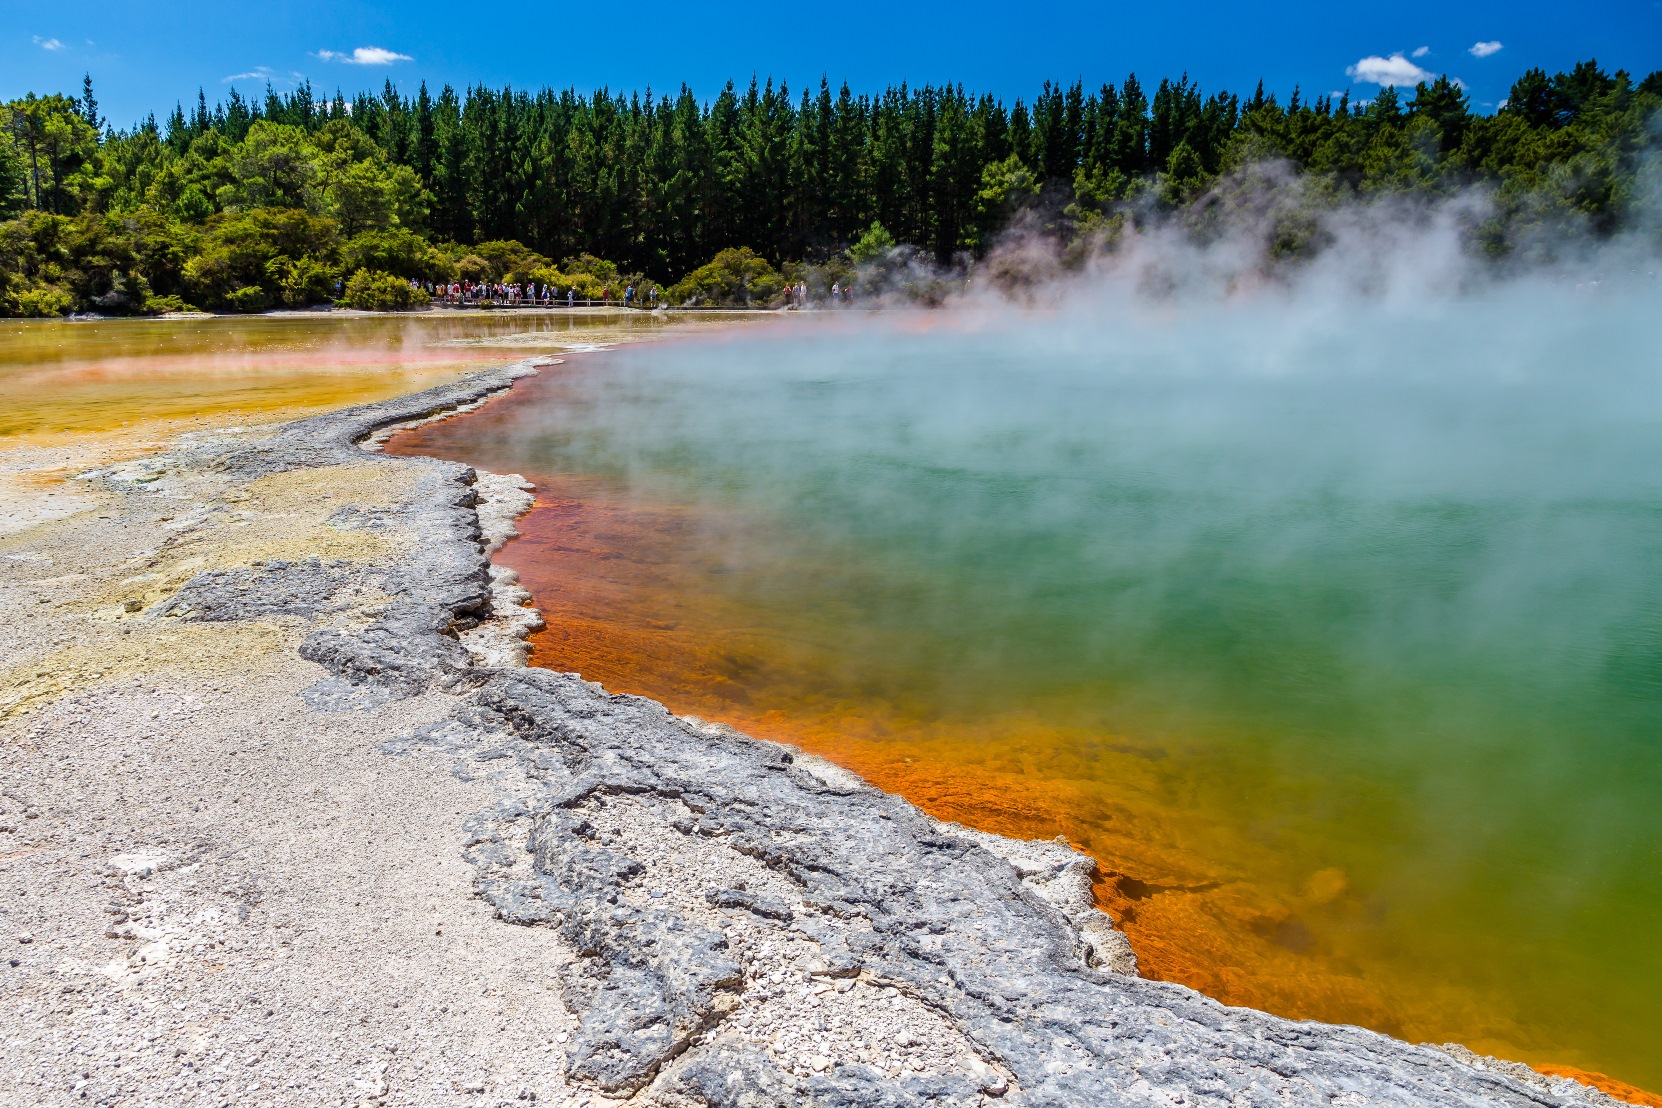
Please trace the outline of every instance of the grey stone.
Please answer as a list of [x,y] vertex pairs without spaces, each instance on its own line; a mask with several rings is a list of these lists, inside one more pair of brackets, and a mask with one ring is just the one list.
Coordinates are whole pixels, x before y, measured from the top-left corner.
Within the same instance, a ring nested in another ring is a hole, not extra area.
[[323,712],[356,711],[371,712],[383,707],[398,696],[395,691],[381,686],[357,684],[335,677],[328,677],[301,691],[302,700],[313,710]]
[[707,902],[716,907],[742,909],[762,917],[784,921],[792,920],[793,914],[789,906],[779,899],[735,889],[710,890],[704,895]]
[[266,619],[279,616],[310,618],[320,613],[349,582],[352,574],[337,565],[325,565],[315,558],[299,562],[273,561],[247,569],[220,569],[201,572],[189,579],[172,597],[151,609],[152,618],[177,618],[188,621],[213,622]]
[[[1009,1103],[1080,1105],[1156,1103],[1176,1092],[1197,1103],[1327,1104],[1345,1093],[1367,1104],[1542,1104],[1544,1093],[1437,1053],[1357,1028],[1293,1021],[1222,1005],[1181,986],[1102,972],[1086,965],[1064,914],[1028,890],[1010,865],[966,839],[950,835],[904,801],[868,788],[855,793],[830,793],[788,772],[790,754],[775,746],[697,730],[644,698],[610,695],[572,675],[530,670],[499,672],[472,695],[473,705],[521,741],[582,753],[583,772],[550,794],[533,836],[535,869],[555,879],[579,904],[563,925],[604,987],[572,992],[584,1022],[584,1072],[619,1089],[671,1060],[687,1030],[720,1017],[720,992],[736,985],[720,949],[687,920],[676,926],[663,908],[644,913],[615,902],[639,872],[620,851],[590,847],[571,809],[604,794],[675,798],[703,813],[686,834],[717,837],[789,878],[816,910],[815,928],[827,938],[840,921],[860,921],[848,934],[866,968],[938,1008],[1016,1079]],[[841,1092],[844,1066],[821,1087],[769,1102],[773,1079],[750,1082],[757,1062],[720,1069],[730,1048],[716,1046],[695,1085],[722,1089],[723,1103],[884,1103]],[[884,1093],[949,1103],[964,1093],[926,1084],[913,1091],[886,1087]]]

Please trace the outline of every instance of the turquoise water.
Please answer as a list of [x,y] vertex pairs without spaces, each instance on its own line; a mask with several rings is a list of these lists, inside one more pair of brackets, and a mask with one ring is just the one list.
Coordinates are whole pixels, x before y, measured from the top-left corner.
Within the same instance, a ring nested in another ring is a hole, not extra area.
[[1103,862],[1102,903],[1124,919],[1148,973],[1193,984],[1223,999],[1604,1073],[1662,1088],[1662,563],[1662,307],[1654,290],[1591,294],[1518,287],[1447,304],[1303,306],[1275,301],[1142,311],[1082,303],[1056,313],[986,316],[945,313],[803,327],[580,356],[479,413],[420,431],[400,445],[532,476],[542,503],[507,552],[551,617],[536,659],[824,751],[945,815],[1001,830],[1067,834]]

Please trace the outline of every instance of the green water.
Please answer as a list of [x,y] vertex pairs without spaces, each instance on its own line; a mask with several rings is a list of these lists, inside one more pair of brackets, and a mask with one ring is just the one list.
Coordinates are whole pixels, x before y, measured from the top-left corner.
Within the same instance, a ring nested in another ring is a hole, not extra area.
[[[819,735],[863,767],[902,749],[942,777],[985,772],[1074,810],[1068,833],[1130,875],[1153,970],[1247,1003],[1588,1069],[1662,1089],[1662,311],[1653,290],[1595,296],[1522,288],[1433,307],[1244,305],[1142,314],[1087,310],[994,319],[944,316],[818,327],[583,356],[499,406],[442,426],[421,447],[531,476],[566,499],[507,557],[556,608],[567,585],[586,621],[659,611],[667,634],[714,646],[682,666],[718,669],[724,692],[698,694],[643,662],[638,687],[688,707]],[[573,502],[622,510],[641,532],[616,543],[651,553],[613,564],[592,603],[564,559],[565,586],[534,573],[582,523]],[[581,647],[541,642],[544,664],[585,666]],[[1182,902],[1142,891],[1172,873],[1196,885]]]

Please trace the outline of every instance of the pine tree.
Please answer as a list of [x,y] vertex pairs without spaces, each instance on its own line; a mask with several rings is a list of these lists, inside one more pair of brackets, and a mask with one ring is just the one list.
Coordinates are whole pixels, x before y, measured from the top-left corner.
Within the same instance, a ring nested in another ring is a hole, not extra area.
[[79,102],[82,116],[90,127],[95,131],[102,132],[105,126],[99,115],[98,103],[94,95],[92,80],[89,73],[83,77],[82,95]]

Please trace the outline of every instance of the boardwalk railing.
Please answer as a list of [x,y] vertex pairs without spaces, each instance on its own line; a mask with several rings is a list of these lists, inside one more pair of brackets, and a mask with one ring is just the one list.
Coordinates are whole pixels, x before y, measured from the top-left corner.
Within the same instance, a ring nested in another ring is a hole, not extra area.
[[671,307],[665,302],[653,303],[646,301],[626,302],[620,298],[602,299],[571,299],[559,298],[548,300],[521,298],[499,298],[470,296],[452,297],[433,293],[432,303],[434,307],[512,309],[586,307],[614,307],[649,311],[657,307]]
[[[560,309],[572,307],[608,307],[649,312],[658,309],[681,311],[725,311],[744,310],[744,306],[700,304],[694,305],[677,305],[662,301],[656,303],[637,301],[627,303],[620,299],[575,299],[568,301],[562,298],[548,301],[504,298],[482,298],[471,296],[456,298],[434,294],[430,303],[433,308],[510,310],[523,309]],[[776,306],[760,303],[747,306],[753,310],[767,310]],[[845,308],[853,305],[838,303],[831,307]],[[786,307],[801,309],[804,305],[794,304]]]

